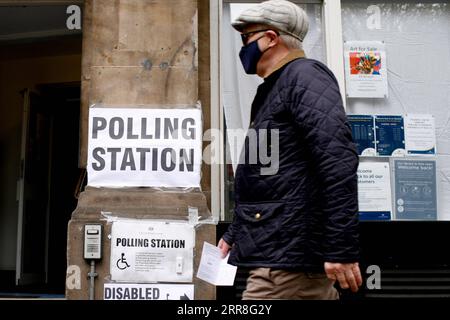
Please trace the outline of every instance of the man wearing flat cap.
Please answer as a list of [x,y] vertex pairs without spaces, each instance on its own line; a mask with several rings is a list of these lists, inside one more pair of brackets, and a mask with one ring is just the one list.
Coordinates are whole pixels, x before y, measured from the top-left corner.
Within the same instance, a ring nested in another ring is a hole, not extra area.
[[[359,266],[357,176],[358,156],[343,106],[337,81],[331,71],[322,63],[305,57],[302,44],[308,30],[308,19],[306,13],[296,5],[286,0],[271,0],[255,5],[241,13],[231,25],[241,33],[243,45],[239,55],[244,69],[248,74],[256,74],[265,80],[258,88],[252,105],[250,129],[258,132],[262,130],[277,130],[278,141],[270,141],[278,144],[278,170],[272,174],[263,174],[264,164],[239,163],[235,176],[235,215],[232,223],[218,244],[224,256],[230,251],[229,263],[251,269],[243,299],[338,299],[339,295],[334,285],[337,280],[342,289],[350,288],[355,293],[362,282]],[[243,152],[248,153],[250,148],[246,142]]]

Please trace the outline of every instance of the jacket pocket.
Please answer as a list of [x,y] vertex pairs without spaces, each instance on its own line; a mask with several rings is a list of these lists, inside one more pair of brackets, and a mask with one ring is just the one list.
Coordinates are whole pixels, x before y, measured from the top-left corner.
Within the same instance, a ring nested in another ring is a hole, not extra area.
[[282,213],[284,206],[284,202],[258,202],[256,203],[239,203],[236,207],[235,212],[237,217],[247,222],[258,224],[265,224],[269,220],[278,214]]
[[236,207],[235,211],[239,226],[238,247],[241,257],[248,261],[273,261],[279,253],[277,249],[277,245],[282,237],[280,233],[280,227],[282,219],[284,207],[284,203],[280,202],[259,202],[257,203],[239,203]]

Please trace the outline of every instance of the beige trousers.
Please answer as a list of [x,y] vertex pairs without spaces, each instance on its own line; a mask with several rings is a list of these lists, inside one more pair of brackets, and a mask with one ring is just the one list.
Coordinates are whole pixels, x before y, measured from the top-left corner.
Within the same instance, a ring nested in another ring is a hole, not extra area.
[[293,272],[269,268],[257,268],[250,271],[246,289],[243,293],[243,300],[285,299],[294,300],[306,299],[325,300],[335,300],[339,299],[339,295],[333,284],[335,282],[327,278],[325,274],[318,273]]

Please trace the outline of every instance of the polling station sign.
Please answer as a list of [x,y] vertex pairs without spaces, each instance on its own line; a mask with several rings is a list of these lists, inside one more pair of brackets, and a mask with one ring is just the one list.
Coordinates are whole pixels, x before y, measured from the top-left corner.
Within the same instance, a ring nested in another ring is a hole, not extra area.
[[201,110],[197,108],[177,109],[119,108],[96,107],[95,105],[90,108],[89,117],[89,134],[87,170],[88,174],[88,185],[99,187],[198,187],[200,183],[200,172],[202,157],[202,133]]
[[190,284],[141,284],[119,283],[105,283],[104,288],[104,300],[194,300],[194,285]]
[[193,275],[193,251],[195,244],[195,235],[194,226],[188,223],[172,222],[164,222],[145,220],[118,220],[113,222],[111,234],[111,255],[110,266],[111,280],[115,281],[140,283],[144,282],[191,282]]

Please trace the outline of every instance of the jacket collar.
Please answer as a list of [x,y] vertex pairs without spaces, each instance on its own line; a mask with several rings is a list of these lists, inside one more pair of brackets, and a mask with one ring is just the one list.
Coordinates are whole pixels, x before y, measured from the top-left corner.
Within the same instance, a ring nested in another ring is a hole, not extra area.
[[269,74],[267,76],[265,79],[266,79],[286,65],[292,61],[301,58],[305,58],[305,54],[303,50],[299,49],[294,49],[296,50],[293,50],[276,64]]

